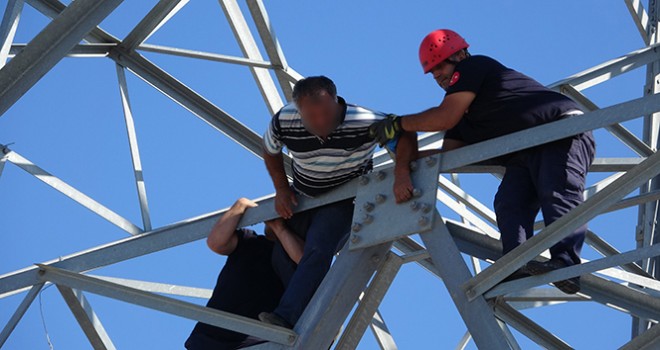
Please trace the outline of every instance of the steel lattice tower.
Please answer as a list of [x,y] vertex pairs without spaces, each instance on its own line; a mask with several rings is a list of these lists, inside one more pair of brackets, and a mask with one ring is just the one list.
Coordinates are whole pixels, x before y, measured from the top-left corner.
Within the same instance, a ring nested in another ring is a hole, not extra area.
[[[92,293],[260,337],[271,342],[253,348],[323,349],[329,346],[348,318],[348,322],[333,348],[354,349],[369,326],[383,349],[396,349],[396,344],[377,309],[402,264],[416,263],[441,279],[468,329],[458,348],[462,350],[471,338],[482,349],[519,348],[510,326],[545,349],[567,349],[571,346],[521,313],[519,309],[588,300],[608,306],[632,316],[632,338],[622,349],[660,348],[660,248],[657,228],[660,193],[660,156],[656,151],[660,145],[660,57],[658,53],[660,2],[650,0],[646,10],[639,0],[624,0],[647,46],[554,83],[550,87],[573,98],[588,111],[584,116],[562,120],[416,161],[413,165],[413,180],[418,191],[414,202],[397,205],[387,195],[393,177],[386,153],[375,155],[376,171],[321,197],[301,200],[299,211],[356,196],[353,231],[349,243],[341,252],[298,324],[291,331],[162,295],[176,289],[176,295],[206,298],[208,290],[142,281],[101,278],[85,272],[202,239],[222,212],[214,212],[164,227],[152,227],[125,73],[131,72],[252,153],[261,153],[261,136],[144,57],[145,51],[248,66],[269,112],[274,113],[291,97],[292,86],[302,76],[289,67],[261,0],[245,0],[258,34],[254,36],[237,0],[219,0],[244,57],[237,57],[149,44],[144,42],[189,1],[185,0],[162,0],[121,40],[98,26],[123,0],[76,0],[67,6],[58,0],[8,0],[0,28],[0,117],[65,56],[103,56],[115,62],[143,224],[138,226],[1,144],[0,175],[5,166],[17,166],[129,234],[127,238],[0,276],[0,298],[26,292],[22,301],[0,333],[0,348],[46,284],[55,284],[95,349],[114,349],[114,344],[83,294]],[[497,156],[603,127],[638,156],[627,158],[597,158],[590,171],[612,174],[586,190],[587,201],[548,227],[538,223],[539,232],[514,253],[502,257],[493,212],[458,184],[458,173],[502,174],[503,168],[475,164]],[[544,251],[574,230],[600,214],[631,207],[639,208],[636,249],[622,252],[591,231],[586,242],[603,257],[536,277],[501,283],[503,279],[532,258],[547,258]],[[640,67],[646,67],[647,77],[644,97],[600,109],[580,91]],[[30,6],[53,20],[27,44],[13,43],[23,6]],[[245,214],[240,225],[255,224],[276,217],[271,196]],[[535,288],[580,274],[584,290],[570,297],[554,289]],[[441,132],[421,135],[419,147],[436,147],[443,141]],[[643,135],[635,135],[620,123],[638,118],[644,118]],[[438,209],[439,203],[460,215],[462,222],[446,219]],[[464,255],[472,260],[474,273],[466,265]],[[408,236],[419,233],[422,244]],[[481,271],[481,263],[490,265]]]

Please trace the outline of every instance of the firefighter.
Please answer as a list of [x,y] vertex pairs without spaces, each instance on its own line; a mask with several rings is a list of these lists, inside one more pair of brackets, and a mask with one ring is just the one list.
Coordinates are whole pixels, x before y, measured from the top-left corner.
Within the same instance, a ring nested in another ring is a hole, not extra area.
[[[491,57],[479,55],[470,55],[467,42],[455,31],[443,29],[432,32],[423,39],[419,49],[419,57],[424,73],[431,73],[436,82],[446,93],[440,105],[419,113],[401,117],[393,115],[372,125],[369,131],[382,143],[394,138],[403,131],[446,131],[442,151],[447,151],[532,127],[566,118],[577,117],[583,113],[575,102],[562,94],[552,91],[530,77],[507,67]],[[584,201],[583,193],[587,171],[594,158],[595,142],[591,131],[577,135],[499,157],[495,161],[505,167],[506,171],[494,200],[494,207],[501,236],[504,255],[532,237],[535,218],[540,209],[547,226]],[[580,254],[587,228],[585,224],[550,249],[551,259],[545,262],[531,261],[509,278],[513,279],[529,275],[536,275],[580,263]],[[555,286],[566,293],[573,294],[580,290],[579,276],[566,280],[554,282]]]
[[[296,265],[302,256],[304,241],[293,232],[296,228],[288,225],[281,219],[276,219],[265,222],[264,235],[257,234],[254,230],[238,227],[239,221],[248,208],[256,207],[257,203],[245,198],[240,198],[232,206],[215,224],[207,239],[207,245],[213,252],[227,257],[226,262],[218,275],[216,285],[206,306],[212,308],[242,316],[257,319],[259,313],[265,310],[272,311],[277,305],[284,292],[286,286],[279,277],[278,270],[286,267],[289,263]],[[185,343],[185,348],[189,350],[232,350],[266,342],[262,339],[198,322]],[[278,259],[271,258],[278,248],[282,249]]]

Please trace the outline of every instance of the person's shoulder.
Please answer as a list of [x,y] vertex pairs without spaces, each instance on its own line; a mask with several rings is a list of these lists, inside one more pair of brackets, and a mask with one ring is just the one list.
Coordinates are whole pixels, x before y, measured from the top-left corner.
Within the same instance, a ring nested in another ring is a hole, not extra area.
[[500,63],[494,58],[486,55],[472,55],[466,58],[467,59],[484,62],[496,62]]
[[382,112],[366,107],[358,105],[349,105],[347,109],[347,115],[355,116],[359,117],[360,116],[371,116],[375,115],[379,116],[383,116],[386,115]]
[[275,115],[274,118],[278,119],[279,120],[289,120],[300,119],[300,115],[297,106],[293,103],[289,103],[281,108]]
[[385,117],[386,115],[385,113],[366,107],[356,104],[346,103],[346,117],[345,121],[350,122],[364,120],[379,120]]
[[493,58],[488,56],[482,55],[474,55],[466,58],[458,64],[461,66],[467,66],[488,67],[504,67],[500,62]]

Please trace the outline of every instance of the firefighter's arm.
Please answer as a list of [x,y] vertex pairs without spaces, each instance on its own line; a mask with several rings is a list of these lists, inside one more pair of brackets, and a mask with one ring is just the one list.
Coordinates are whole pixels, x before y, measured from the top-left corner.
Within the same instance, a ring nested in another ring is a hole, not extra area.
[[232,206],[214,225],[207,239],[207,244],[210,249],[215,252],[222,255],[229,255],[235,250],[238,243],[238,238],[235,234],[235,231],[242,216],[248,208],[257,207],[256,203],[246,198],[239,198]]
[[420,113],[404,116],[400,119],[402,129],[406,131],[439,131],[448,130],[454,127],[460,120],[468,109],[470,105],[474,100],[476,96],[475,92],[465,91],[461,91],[446,96],[443,101],[438,107],[434,107]]
[[298,264],[303,255],[304,245],[304,241],[297,235],[289,229],[281,218],[279,218],[264,222],[266,226],[272,230],[288,255],[296,264]]

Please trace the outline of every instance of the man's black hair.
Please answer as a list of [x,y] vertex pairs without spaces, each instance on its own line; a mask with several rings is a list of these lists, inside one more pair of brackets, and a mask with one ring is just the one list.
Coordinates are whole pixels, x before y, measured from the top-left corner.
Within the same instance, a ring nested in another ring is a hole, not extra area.
[[453,54],[448,58],[445,61],[455,65],[459,63],[459,61],[453,59],[455,56],[462,52],[464,53],[466,57],[470,57],[471,55],[468,50],[469,49],[465,48]]
[[333,97],[337,96],[336,86],[332,80],[324,76],[311,76],[298,81],[295,85],[293,89],[292,97],[295,102],[297,102],[303,97],[317,97],[325,93],[329,94]]

